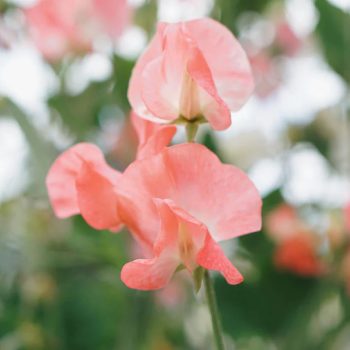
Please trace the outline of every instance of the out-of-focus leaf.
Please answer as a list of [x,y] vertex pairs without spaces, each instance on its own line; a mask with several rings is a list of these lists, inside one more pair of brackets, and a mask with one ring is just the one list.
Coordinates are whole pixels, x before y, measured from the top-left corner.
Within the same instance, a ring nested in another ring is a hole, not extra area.
[[319,21],[317,27],[317,31],[320,37],[326,58],[329,63],[337,73],[339,73],[349,84],[350,80],[350,14],[334,6],[327,0],[317,0],[316,5],[320,15]]
[[90,84],[80,95],[70,95],[64,92],[54,96],[49,101],[49,105],[53,108],[58,111],[65,125],[76,135],[79,140],[83,140],[87,133],[88,133],[98,125],[98,116],[104,106],[115,103],[115,98],[113,95],[113,83],[109,80]]
[[31,173],[31,183],[34,191],[38,194],[42,194],[44,186],[43,186],[47,171],[52,162],[53,156],[56,152],[52,144],[48,142],[32,124],[25,113],[9,99],[3,98],[0,102],[0,116],[11,117],[17,122],[25,136],[31,151],[30,157],[29,169]]

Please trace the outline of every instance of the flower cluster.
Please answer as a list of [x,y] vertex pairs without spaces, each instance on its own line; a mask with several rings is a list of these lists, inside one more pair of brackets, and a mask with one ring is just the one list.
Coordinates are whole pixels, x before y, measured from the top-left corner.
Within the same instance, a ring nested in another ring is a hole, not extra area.
[[105,161],[102,152],[94,145],[85,142],[74,146],[59,156],[49,171],[47,184],[50,200],[57,216],[63,218],[79,214],[94,228],[118,231],[124,224],[143,251],[142,257],[126,264],[121,271],[121,279],[128,287],[143,290],[152,290],[164,287],[178,269],[184,268],[193,274],[199,267],[220,272],[230,284],[240,283],[244,278],[226,256],[218,243],[241,235],[261,230],[261,199],[254,185],[242,171],[231,165],[222,164],[218,157],[204,146],[191,142],[168,147],[178,127],[173,122],[180,121],[191,125],[208,121],[214,129],[224,129],[230,125],[230,110],[236,110],[245,102],[252,90],[253,82],[248,62],[244,52],[232,34],[220,24],[210,19],[202,19],[178,24],[160,24],[156,35],[136,65],[132,75],[129,90],[129,98],[134,111],[131,118],[139,140],[137,159],[122,173],[111,168]]

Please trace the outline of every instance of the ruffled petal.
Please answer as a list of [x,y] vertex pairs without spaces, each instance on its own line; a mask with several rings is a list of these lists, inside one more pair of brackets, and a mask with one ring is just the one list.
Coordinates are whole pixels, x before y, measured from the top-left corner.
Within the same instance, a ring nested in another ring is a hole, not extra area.
[[133,69],[131,77],[129,83],[128,94],[128,98],[133,109],[140,117],[148,119],[153,119],[154,117],[147,109],[144,102],[142,98],[143,72],[146,66],[160,55],[162,51],[161,45],[162,43],[162,36],[158,30],[156,34],[146,49],[140,57],[136,63]]
[[127,225],[137,229],[137,231],[155,239],[155,233],[159,231],[158,213],[151,198],[169,199],[200,222],[206,225],[212,237],[217,241],[224,240],[260,230],[261,226],[261,210],[262,202],[258,192],[254,185],[242,171],[230,165],[225,165],[221,163],[217,156],[202,145],[192,143],[177,145],[164,149],[160,154],[135,162],[128,167],[121,178],[121,186],[120,203],[122,215]]
[[163,125],[157,124],[139,117],[133,112],[131,115],[131,120],[138,137],[139,142],[137,154],[137,159],[142,159],[160,153],[165,147],[169,145],[176,132],[177,129],[175,125]]
[[198,89],[201,113],[209,122],[213,129],[218,130],[223,130],[228,128],[231,124],[231,115],[228,107],[218,94],[210,69],[202,53],[198,48],[193,48],[187,66],[188,73],[194,81],[201,89]]
[[243,277],[240,273],[232,264],[226,256],[220,246],[208,235],[207,235],[204,246],[198,254],[197,257],[197,263],[205,269],[219,271],[225,278],[228,283],[234,285],[243,282]]
[[84,162],[80,170],[76,180],[77,195],[79,208],[82,216],[88,224],[96,229],[110,229],[114,231],[118,230],[121,224],[117,209],[117,196],[114,190],[114,186],[117,184],[120,174],[116,172],[111,173],[105,171],[101,172],[93,163],[88,162]]
[[254,82],[248,58],[240,44],[228,29],[220,23],[208,18],[198,19],[199,20],[188,21],[183,23],[183,30],[196,44],[201,51],[211,71],[219,96],[223,99],[230,110],[235,111],[242,107],[250,96],[254,88]]
[[177,267],[177,263],[173,259],[166,257],[158,257],[151,259],[140,259],[130,262],[123,266],[121,273],[121,279],[129,288],[141,290],[153,290],[160,289],[166,286],[171,278]]
[[[86,143],[81,143],[72,147],[60,155],[51,167],[46,180],[47,187],[50,201],[56,215],[61,218],[64,218],[81,213],[86,217],[88,222],[91,223],[90,216],[91,210],[87,209],[90,203],[99,198],[101,203],[102,198],[106,193],[106,188],[110,189],[110,196],[113,192],[113,187],[117,185],[120,173],[112,168],[105,162],[103,154],[99,148],[92,144]],[[100,196],[98,192],[98,185],[104,185]],[[106,211],[111,210],[113,203],[109,203],[108,208],[102,208]],[[77,182],[79,182],[79,188],[77,191]],[[111,229],[113,225],[107,227]],[[100,227],[100,223],[96,226]]]

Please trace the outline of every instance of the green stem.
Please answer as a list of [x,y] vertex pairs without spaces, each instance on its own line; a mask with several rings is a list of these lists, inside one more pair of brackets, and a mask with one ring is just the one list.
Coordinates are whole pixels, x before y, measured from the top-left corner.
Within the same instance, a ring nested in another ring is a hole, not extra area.
[[205,270],[204,275],[204,280],[206,295],[212,322],[213,333],[217,349],[218,350],[225,350],[220,321],[218,309],[216,301],[215,291],[208,270]]
[[188,122],[186,126],[186,131],[187,141],[190,142],[194,142],[196,134],[197,134],[198,128],[199,127],[198,123],[192,123]]

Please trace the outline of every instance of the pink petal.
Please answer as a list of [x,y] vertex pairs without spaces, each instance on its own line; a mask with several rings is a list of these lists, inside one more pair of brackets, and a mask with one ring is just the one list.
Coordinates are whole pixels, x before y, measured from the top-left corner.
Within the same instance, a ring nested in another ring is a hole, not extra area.
[[248,233],[260,230],[261,224],[261,199],[254,185],[242,171],[230,165],[223,165],[214,154],[203,146],[196,144],[181,144],[164,149],[160,154],[135,162],[128,167],[122,176],[118,192],[122,192],[119,197],[121,215],[127,226],[131,226],[139,234],[148,237],[151,241],[155,239],[155,233],[159,231],[158,213],[153,202],[152,198],[168,199],[172,200],[176,206],[184,210],[197,220],[207,226],[210,233],[216,241],[232,238]]
[[152,259],[139,259],[132,262],[128,263],[122,268],[121,275],[121,280],[130,288],[141,290],[154,290],[162,288],[166,286],[171,278],[172,274],[175,272],[177,265],[173,260],[168,258],[157,257]]
[[210,69],[219,95],[225,102],[230,109],[234,111],[240,109],[250,96],[254,88],[254,83],[248,59],[244,51],[239,43],[228,29],[220,23],[208,18],[204,18],[183,23],[183,30],[196,44],[201,51]]
[[128,5],[128,0],[94,0],[94,6],[95,16],[98,16],[102,24],[105,28],[108,33],[113,37],[117,37],[121,34],[128,23],[130,19],[131,9]]
[[191,45],[183,34],[180,25],[165,25],[163,31],[163,50],[161,54],[146,65],[142,73],[142,98],[146,106],[151,113],[161,119],[168,120],[175,120],[181,115],[180,106],[180,101],[183,79],[188,57],[190,53]]
[[197,256],[197,263],[206,269],[219,271],[225,278],[228,283],[234,285],[243,282],[243,277],[237,269],[236,269],[225,255],[220,246],[208,235],[207,235],[204,246]]
[[139,142],[137,154],[137,159],[142,159],[157,154],[167,146],[169,145],[176,132],[177,129],[175,125],[163,125],[157,124],[139,117],[133,112],[131,115],[131,120],[137,134]]
[[200,50],[196,48],[194,48],[188,62],[187,68],[190,75],[198,86],[201,87],[200,93],[201,97],[200,98],[201,112],[215,130],[223,130],[227,128],[231,125],[231,116],[230,111],[223,100],[219,96],[211,73],[207,63]]
[[114,183],[119,175],[119,173],[108,166],[105,162],[104,157],[99,148],[92,144],[86,143],[81,143],[72,147],[60,155],[53,164],[50,169],[46,179],[46,183],[50,201],[56,215],[61,218],[64,218],[81,213],[78,203],[76,184],[76,180],[80,172],[82,165],[86,162],[94,164],[98,171]]
[[110,173],[105,171],[101,171],[95,164],[88,162],[84,162],[80,170],[76,180],[76,186],[78,198],[78,203],[81,214],[88,224],[96,229],[107,229],[116,230],[120,227],[121,223],[117,210],[117,197],[113,187],[117,182],[120,174],[116,172]]
[[143,101],[141,92],[142,86],[143,76],[143,71],[148,64],[159,56],[162,52],[161,45],[162,42],[161,35],[158,31],[144,52],[140,57],[134,67],[132,73],[129,83],[128,94],[128,98],[136,114],[138,114],[140,117],[152,120],[155,117],[150,114],[145,105]]

